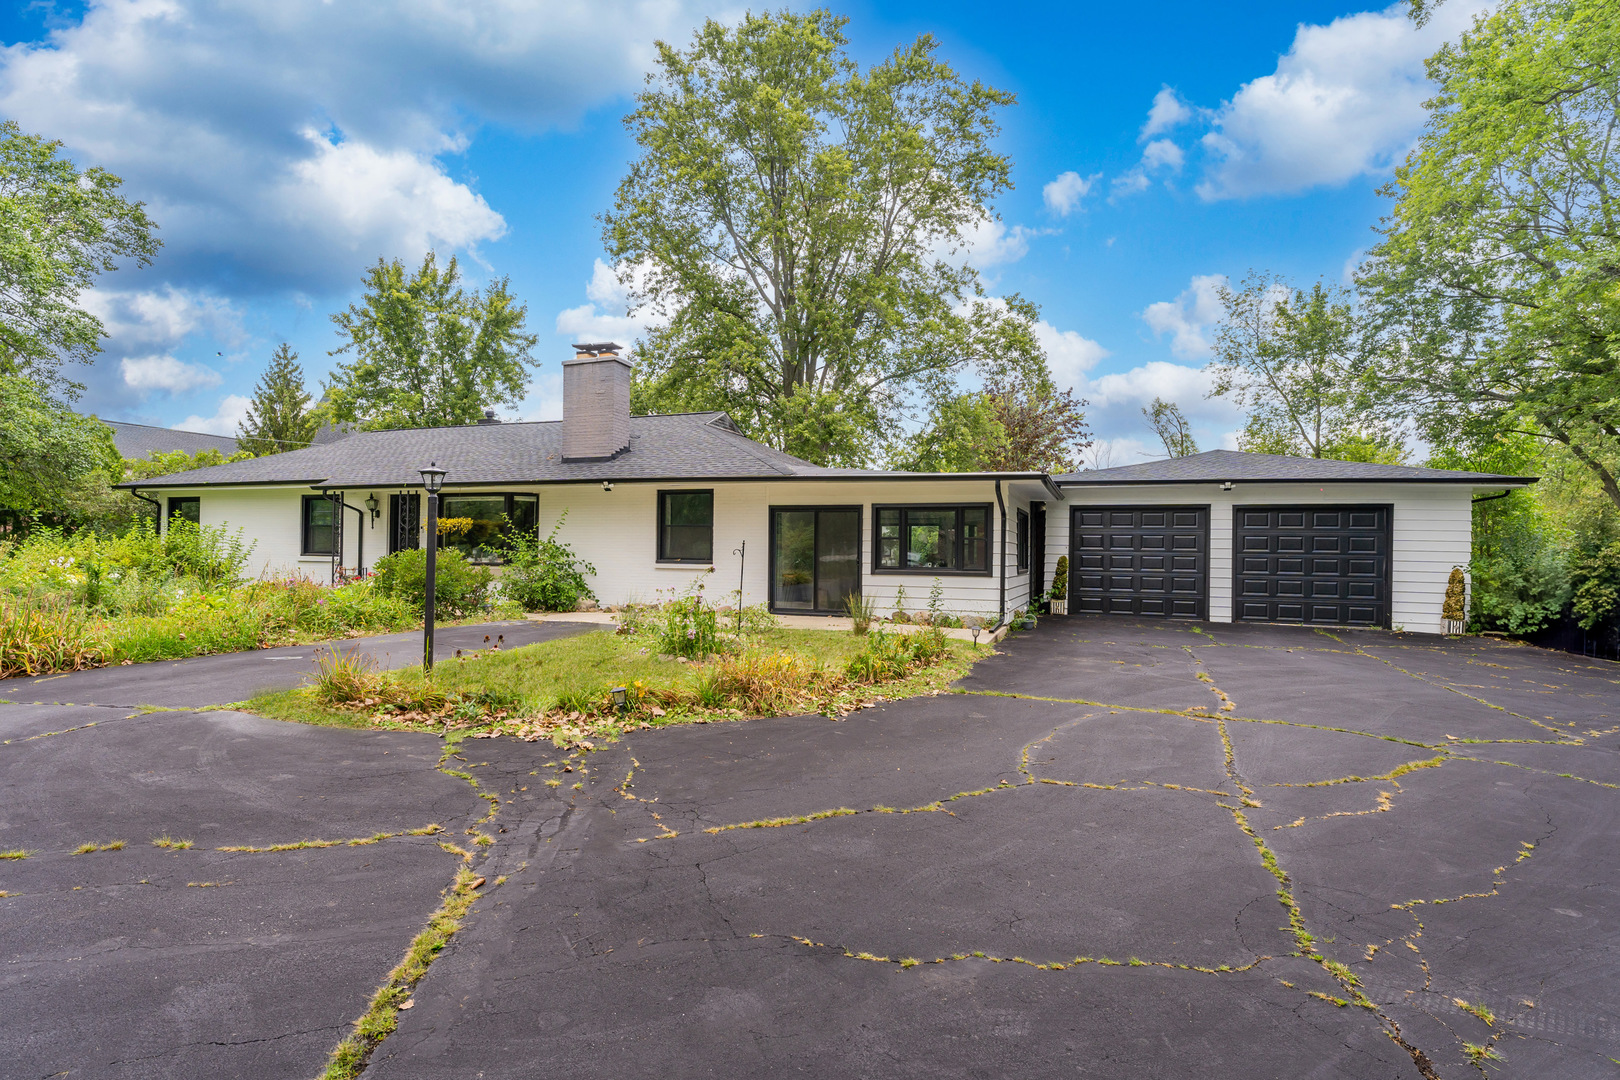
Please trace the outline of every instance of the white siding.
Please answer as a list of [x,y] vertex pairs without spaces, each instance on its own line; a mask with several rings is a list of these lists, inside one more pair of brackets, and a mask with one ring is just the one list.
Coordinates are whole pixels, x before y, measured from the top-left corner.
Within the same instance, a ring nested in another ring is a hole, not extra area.
[[1233,548],[1233,508],[1239,506],[1310,504],[1384,504],[1392,506],[1392,624],[1396,629],[1437,634],[1442,631],[1440,615],[1446,581],[1453,566],[1466,565],[1471,555],[1471,489],[1468,485],[1408,483],[1394,484],[1255,484],[1238,484],[1232,492],[1222,492],[1215,484],[1119,486],[1066,489],[1066,503],[1048,505],[1048,574],[1052,573],[1058,556],[1069,553],[1070,511],[1080,505],[1189,505],[1209,507],[1209,615],[1212,622],[1232,622]]
[[[903,586],[907,611],[926,611],[934,575],[885,573],[873,571],[873,504],[988,504],[991,508],[991,574],[939,575],[943,607],[952,614],[994,617],[1001,609],[1000,551],[1005,534],[1007,557],[1005,612],[1010,613],[1028,602],[1028,574],[1016,571],[1015,510],[1029,506],[1002,486],[1009,519],[1003,531],[993,480],[934,481],[882,480],[700,483],[616,483],[611,492],[596,484],[491,487],[489,491],[538,492],[540,501],[540,532],[546,534],[567,514],[559,538],[596,569],[590,583],[603,604],[647,602],[679,593],[702,575],[704,567],[657,562],[656,506],[658,490],[713,489],[715,498],[713,573],[705,579],[705,596],[717,604],[738,587],[740,570],[745,604],[765,603],[769,592],[769,507],[849,506],[861,508],[862,589],[883,613],[892,612]],[[321,581],[329,580],[330,558],[301,556],[301,500],[309,487],[180,489],[163,495],[199,494],[201,522],[240,530],[253,547],[249,572],[267,576],[299,574]],[[365,563],[370,566],[387,551],[388,501],[392,488],[347,490],[345,502],[361,509],[368,494],[377,496],[383,510],[378,520],[364,525]],[[345,510],[344,566],[357,566],[355,514]],[[474,494],[472,490],[455,488],[455,494]],[[746,545],[746,561],[737,551]]]

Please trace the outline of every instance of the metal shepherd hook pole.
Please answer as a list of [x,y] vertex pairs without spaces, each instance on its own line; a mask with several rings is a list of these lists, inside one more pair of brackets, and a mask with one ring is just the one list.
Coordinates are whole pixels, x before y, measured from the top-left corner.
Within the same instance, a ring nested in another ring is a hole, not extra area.
[[439,492],[447,472],[431,461],[429,466],[419,470],[427,493],[426,554],[424,620],[424,653],[423,662],[424,672],[431,672],[433,664],[436,588],[436,557],[438,545],[438,528]]
[[740,548],[734,549],[733,553],[738,554],[740,559],[739,572],[738,606],[737,619],[737,633],[741,633],[743,613],[743,595],[745,564],[746,541],[742,541]]

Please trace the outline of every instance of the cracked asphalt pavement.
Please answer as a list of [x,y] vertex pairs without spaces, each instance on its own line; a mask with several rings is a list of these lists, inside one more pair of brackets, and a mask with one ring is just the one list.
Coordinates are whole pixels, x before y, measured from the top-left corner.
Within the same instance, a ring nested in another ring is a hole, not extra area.
[[[467,783],[438,769],[442,743],[432,735],[307,727],[228,711],[137,711],[137,705],[180,707],[231,703],[263,689],[298,685],[320,647],[309,646],[0,681],[0,854],[0,919],[0,1077],[313,1077],[435,906],[461,859],[438,842],[466,843],[465,830],[488,806]],[[510,646],[592,629],[582,624],[500,623],[440,630],[435,651],[481,648],[486,633]],[[337,642],[344,652],[366,652],[390,668],[420,661],[419,634]],[[339,841],[332,846],[256,852],[220,849],[283,845],[304,840]],[[443,835],[408,835],[437,823]],[[190,846],[154,846],[162,838]],[[87,843],[105,849],[76,854]]]
[[1620,898],[1614,889],[1620,785],[1620,667],[1500,642],[1277,627],[1172,625],[1103,619],[1051,619],[976,666],[959,693],[892,703],[835,722],[806,716],[638,732],[609,748],[570,757],[504,738],[464,744],[475,774],[500,793],[506,830],[483,873],[505,875],[417,988],[415,1005],[373,1056],[367,1075],[388,1078],[812,1076],[816,1077],[1407,1078],[1615,1076],[1620,1050]]
[[[837,722],[804,716],[644,731],[585,754],[502,738],[464,741],[452,765],[500,800],[475,871],[489,879],[463,928],[423,979],[365,1073],[382,1078],[654,1076],[1404,1078],[1615,1076],[1620,1050],[1619,897],[1614,889],[1620,785],[1620,667],[1491,640],[1073,618],[1047,620],[976,666],[957,693],[880,705]],[[435,902],[456,864],[430,837],[397,836],[366,846],[242,855],[207,850],[228,843],[403,831],[432,820],[457,833],[486,809],[466,784],[433,768],[439,743],[423,736],[297,728],[227,713],[157,714],[21,743],[19,724],[59,730],[65,719],[40,706],[34,719],[3,708],[7,822],[0,843],[49,853],[0,866],[6,975],[0,986],[0,1059],[18,1074],[311,1076]],[[190,828],[196,849],[152,849],[148,835]],[[70,856],[70,845],[118,836],[131,847]],[[241,882],[193,888],[179,879]]]

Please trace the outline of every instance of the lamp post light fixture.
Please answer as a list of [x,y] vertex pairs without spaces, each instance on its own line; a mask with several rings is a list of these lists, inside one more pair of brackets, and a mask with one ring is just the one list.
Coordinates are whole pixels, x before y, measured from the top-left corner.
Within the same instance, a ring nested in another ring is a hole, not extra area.
[[436,557],[438,545],[438,527],[439,493],[447,471],[438,467],[434,461],[428,466],[419,470],[427,493],[426,554],[424,622],[424,673],[431,672],[433,664],[433,643],[435,620],[436,583]]

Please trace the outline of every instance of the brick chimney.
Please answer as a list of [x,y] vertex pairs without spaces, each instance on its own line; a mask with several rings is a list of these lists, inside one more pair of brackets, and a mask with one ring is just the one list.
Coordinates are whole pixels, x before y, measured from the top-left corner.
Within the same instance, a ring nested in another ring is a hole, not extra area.
[[608,460],[629,447],[631,364],[617,354],[622,346],[610,342],[575,344],[576,357],[563,362],[564,377],[563,458],[567,461]]

